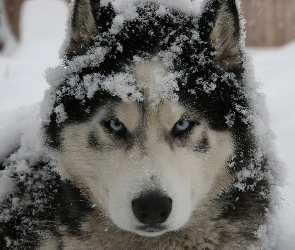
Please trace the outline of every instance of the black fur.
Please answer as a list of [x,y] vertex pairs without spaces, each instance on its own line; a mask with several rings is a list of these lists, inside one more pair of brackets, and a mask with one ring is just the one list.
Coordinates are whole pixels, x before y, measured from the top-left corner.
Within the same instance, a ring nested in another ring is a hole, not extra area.
[[204,153],[206,153],[210,147],[210,144],[209,139],[205,133],[199,141],[197,141],[196,148],[195,146],[194,151]]
[[99,150],[99,151],[103,150],[103,146],[99,139],[97,134],[95,132],[91,132],[88,136],[88,142],[91,148],[96,149],[94,150]]
[[[39,240],[49,233],[58,237],[61,237],[58,227],[60,225],[66,226],[67,232],[73,235],[79,235],[81,231],[81,222],[86,214],[92,211],[91,204],[83,196],[78,188],[70,180],[61,180],[60,176],[53,170],[53,166],[47,162],[45,162],[33,167],[31,173],[23,173],[15,172],[11,178],[13,178],[17,187],[17,191],[7,197],[0,206],[1,213],[6,215],[0,219],[0,250],[9,250],[13,249],[20,250],[34,249],[39,245]],[[15,202],[19,203],[17,206]]]

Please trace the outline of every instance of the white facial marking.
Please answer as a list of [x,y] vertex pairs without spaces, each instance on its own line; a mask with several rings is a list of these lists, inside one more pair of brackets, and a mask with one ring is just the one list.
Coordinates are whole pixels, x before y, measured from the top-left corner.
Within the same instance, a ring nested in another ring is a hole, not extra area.
[[181,77],[179,72],[170,72],[166,69],[164,65],[159,59],[160,58],[154,57],[151,61],[138,63],[134,67],[134,72],[136,80],[140,88],[145,88],[148,92],[148,98],[151,104],[156,105],[160,103],[160,101],[167,100],[176,102],[178,101],[178,97],[175,91],[179,90],[177,81],[177,77]]

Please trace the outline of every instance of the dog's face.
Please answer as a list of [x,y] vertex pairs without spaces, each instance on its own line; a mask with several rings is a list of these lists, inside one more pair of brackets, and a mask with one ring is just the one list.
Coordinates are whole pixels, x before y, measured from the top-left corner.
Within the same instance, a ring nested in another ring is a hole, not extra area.
[[[189,16],[172,9],[170,14],[163,11],[162,5],[144,3],[132,8],[132,14],[113,9],[112,5],[100,6],[100,1],[78,0],[74,2],[70,36],[67,47],[65,77],[62,84],[55,89],[56,101],[47,130],[51,142],[62,144],[56,152],[59,164],[66,169],[73,180],[79,187],[101,211],[108,215],[119,228],[145,236],[155,236],[185,227],[191,216],[201,216],[209,201],[213,200],[228,187],[232,180],[228,171],[228,162],[234,152],[235,142],[229,127],[238,126],[243,117],[244,98],[238,88],[242,65],[239,41],[239,19],[234,0],[210,0],[201,17]],[[137,98],[129,97],[129,93],[120,95],[121,86],[136,90]],[[60,110],[65,111],[67,118],[65,124],[59,127],[55,120],[59,118]],[[122,73],[128,78],[115,78]],[[233,106],[232,99],[237,103]]]
[[[208,123],[196,113],[173,101],[160,103],[155,105],[149,95],[148,86],[145,90],[147,101],[130,103],[118,102],[109,103],[99,108],[94,116],[86,123],[66,126],[63,132],[64,144],[64,151],[58,155],[59,162],[69,173],[78,184],[91,198],[92,202],[109,215],[115,224],[122,229],[146,236],[155,236],[170,231],[179,229],[187,223],[193,211],[199,208],[207,201],[209,196],[213,197],[228,185],[229,181],[226,170],[226,163],[233,151],[233,145],[231,136],[229,132],[218,132],[210,129]],[[147,85],[154,76],[159,67],[158,63],[148,63],[134,69],[138,83]]]

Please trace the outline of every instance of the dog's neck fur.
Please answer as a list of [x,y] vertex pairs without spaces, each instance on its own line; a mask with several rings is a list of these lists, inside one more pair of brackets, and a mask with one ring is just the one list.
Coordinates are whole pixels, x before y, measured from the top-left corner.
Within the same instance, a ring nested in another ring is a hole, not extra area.
[[[219,213],[217,207],[212,204],[212,206],[208,205],[207,211],[197,211],[191,216],[196,218],[189,220],[194,223],[187,225],[183,229],[176,232],[169,232],[159,237],[142,237],[132,233],[121,230],[116,226],[103,214],[97,211],[91,213],[83,224],[84,232],[79,236],[66,234],[64,230],[59,237],[49,238],[42,242],[41,250],[51,250],[62,249],[67,250],[90,249],[104,249],[133,250],[176,249],[181,250],[185,249],[232,250],[243,250],[247,244],[253,250],[260,249],[258,240],[254,241],[252,237],[242,236],[240,229],[242,222],[229,223],[227,220],[218,218]],[[204,219],[203,218],[210,216],[211,220]]]

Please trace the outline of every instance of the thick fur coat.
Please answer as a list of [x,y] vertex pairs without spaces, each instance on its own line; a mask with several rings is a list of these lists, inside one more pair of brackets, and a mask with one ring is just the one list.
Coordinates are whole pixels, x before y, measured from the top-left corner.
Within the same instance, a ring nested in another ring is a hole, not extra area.
[[[22,209],[14,209],[11,213],[16,219],[0,220],[0,247],[7,250],[7,238],[16,245],[9,245],[16,249],[143,249],[193,249],[204,250],[261,249],[268,248],[268,219],[271,214],[272,191],[275,180],[272,168],[275,161],[261,145],[261,138],[257,135],[256,122],[259,117],[253,98],[256,92],[248,81],[240,15],[235,0],[210,0],[205,3],[200,13],[179,8],[163,1],[130,1],[129,5],[121,9],[113,3],[91,0],[77,0],[72,3],[72,11],[67,39],[64,46],[63,65],[52,70],[47,78],[51,85],[41,106],[43,125],[44,144],[55,160],[45,157],[43,163],[33,167],[32,174],[25,177],[32,180],[30,187],[24,182],[16,193],[27,200],[32,199],[36,193],[40,195],[38,204],[26,203]],[[7,197],[3,206],[12,208],[12,197]],[[2,163],[2,169],[6,168],[7,163]],[[15,173],[15,181],[20,177]]]

